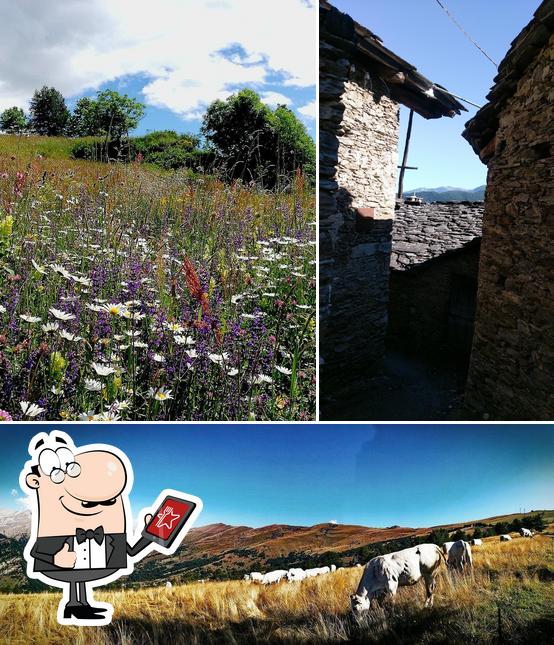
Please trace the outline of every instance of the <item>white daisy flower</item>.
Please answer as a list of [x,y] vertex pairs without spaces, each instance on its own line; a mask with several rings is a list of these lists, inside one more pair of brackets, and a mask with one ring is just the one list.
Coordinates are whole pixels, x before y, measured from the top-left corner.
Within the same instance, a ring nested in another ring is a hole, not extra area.
[[40,265],[36,263],[34,259],[31,259],[31,262],[33,266],[37,272],[43,275],[46,274],[46,270],[45,267]]
[[49,311],[53,316],[59,320],[66,321],[70,320],[75,319],[75,315],[70,313],[67,313],[63,311],[53,307],[49,309]]
[[168,390],[164,388],[157,388],[159,389],[150,388],[149,393],[150,397],[155,399],[159,401],[163,401],[174,398],[171,394],[172,390]]
[[121,303],[107,303],[109,304],[103,305],[102,309],[107,313],[113,316],[123,316],[127,311],[126,306]]
[[152,359],[156,362],[161,363],[165,362],[165,357],[157,353],[155,353],[152,355]]
[[20,315],[20,318],[26,322],[33,324],[40,322],[42,319],[39,317],[37,317],[25,314],[24,315]]
[[20,405],[23,415],[32,418],[36,417],[45,411],[45,409],[37,405],[37,404],[26,401],[21,401]]
[[100,305],[99,305],[87,303],[84,306],[90,310],[98,313],[104,311],[104,308]]
[[73,280],[78,283],[84,286],[89,287],[92,285],[92,280],[88,278],[79,276],[73,276]]
[[272,383],[273,379],[269,376],[264,374],[257,374],[259,375],[255,375],[255,377],[251,379],[250,383],[257,385],[265,383]]
[[0,305],[0,313],[6,313],[7,309],[2,305]]
[[148,344],[142,341],[137,341],[134,343],[134,347],[137,348],[148,348]]
[[191,359],[199,357],[198,356],[197,352],[195,349],[191,349],[189,350],[185,350],[185,352]]
[[64,339],[71,342],[77,342],[83,340],[83,338],[77,335],[75,335],[63,329],[59,331],[59,336]]
[[63,389],[54,385],[54,386],[51,387],[50,391],[55,395],[63,395]]
[[239,372],[240,371],[236,368],[232,368],[226,373],[230,376],[236,376]]
[[90,365],[96,373],[100,376],[108,376],[115,373],[115,369],[108,365],[104,365],[94,362]]
[[120,416],[112,412],[108,411],[97,416],[95,420],[101,422],[116,422],[120,420]]
[[281,373],[285,375],[290,375],[292,374],[292,370],[280,365],[275,365],[275,369]]
[[229,357],[227,353],[218,354],[213,353],[209,354],[208,355],[209,360],[217,364],[221,364],[225,361],[227,361]]
[[97,421],[98,417],[93,410],[81,413],[78,417],[78,421],[84,422],[88,422]]
[[181,325],[177,323],[170,323],[166,322],[165,325],[167,329],[175,333],[180,333],[184,331],[184,327]]
[[99,381],[92,379],[85,378],[84,382],[84,386],[87,391],[96,392],[100,392],[102,389],[102,383]]

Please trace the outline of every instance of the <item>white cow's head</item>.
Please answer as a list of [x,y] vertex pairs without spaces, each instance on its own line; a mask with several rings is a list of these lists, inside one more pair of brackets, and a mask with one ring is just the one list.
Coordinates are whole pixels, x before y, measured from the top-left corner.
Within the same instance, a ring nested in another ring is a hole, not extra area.
[[351,608],[354,615],[359,617],[365,612],[370,609],[370,599],[368,593],[366,589],[364,589],[361,594],[355,593],[351,595]]

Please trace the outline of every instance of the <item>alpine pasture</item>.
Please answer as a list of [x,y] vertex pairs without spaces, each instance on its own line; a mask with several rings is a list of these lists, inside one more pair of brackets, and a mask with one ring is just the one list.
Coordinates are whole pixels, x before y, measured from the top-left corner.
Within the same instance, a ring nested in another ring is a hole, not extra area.
[[98,593],[97,597],[112,603],[115,608],[112,625],[100,628],[77,628],[61,626],[56,622],[56,609],[60,594],[0,595],[0,641],[15,645],[28,642],[56,644],[69,642],[96,645],[118,644],[205,643],[226,642],[239,643],[354,642],[377,643],[550,643],[554,624],[554,540],[546,535],[538,535],[532,539],[517,538],[508,543],[499,542],[498,536],[483,539],[483,545],[474,549],[474,571],[472,576],[455,574],[441,567],[433,608],[423,608],[424,590],[420,585],[400,589],[395,604],[371,609],[360,623],[350,615],[350,595],[357,585],[362,574],[361,568],[347,568],[299,582],[260,585],[244,581],[200,582],[166,588],[164,583],[156,587]]
[[286,189],[272,191],[187,170],[168,172],[141,163],[109,164],[70,159],[64,138],[2,135],[0,143],[0,417],[9,420],[301,420],[315,417],[315,197],[299,173]]

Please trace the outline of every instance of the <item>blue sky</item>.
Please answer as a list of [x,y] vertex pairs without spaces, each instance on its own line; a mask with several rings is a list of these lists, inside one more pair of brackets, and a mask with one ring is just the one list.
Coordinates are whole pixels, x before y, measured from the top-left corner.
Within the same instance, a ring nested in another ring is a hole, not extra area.
[[[334,520],[344,524],[425,526],[518,511],[522,508],[554,508],[554,432],[550,426],[444,426],[296,425],[219,426],[169,425],[63,426],[77,444],[104,442],[121,448],[129,456],[135,472],[135,483],[131,498],[134,514],[152,502],[163,488],[175,488],[200,496],[205,504],[198,524],[217,522],[255,526],[279,523],[307,525]],[[61,426],[9,425],[2,429],[4,447],[0,455],[0,508],[22,508],[17,492],[19,471],[27,457],[27,444],[34,433]]]
[[97,90],[112,88],[127,93],[145,103],[148,109],[137,133],[169,128],[181,131],[198,131],[201,116],[207,105],[216,99],[223,99],[242,87],[254,88],[268,105],[287,104],[305,123],[313,135],[316,115],[315,92],[317,69],[317,13],[315,0],[200,0],[90,0],[81,3],[74,0],[2,2],[0,26],[0,58],[11,62],[0,69],[0,110],[16,105],[26,109],[34,90],[46,85],[58,88],[72,105],[79,96],[94,94]]
[[[444,86],[452,92],[482,106],[486,101],[485,97],[493,83],[496,69],[458,29],[434,0],[334,0],[333,4],[382,38],[386,46],[415,66],[429,79]],[[415,114],[410,150],[409,165],[417,166],[419,171],[406,171],[405,188],[451,186],[474,188],[485,183],[486,170],[465,140],[460,136],[465,124],[477,110],[466,104],[468,112],[456,117],[428,121]],[[531,19],[534,12],[540,4],[540,0],[443,0],[446,6],[464,28],[497,63],[501,61],[515,37]],[[404,146],[408,109],[401,108],[401,151]]]

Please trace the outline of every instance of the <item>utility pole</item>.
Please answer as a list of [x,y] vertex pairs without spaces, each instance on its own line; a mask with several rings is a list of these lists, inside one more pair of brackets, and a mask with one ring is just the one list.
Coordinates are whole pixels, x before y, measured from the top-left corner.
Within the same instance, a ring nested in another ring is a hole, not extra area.
[[412,169],[417,170],[417,168],[407,166],[408,155],[409,151],[409,147],[412,129],[414,111],[411,109],[410,111],[407,132],[405,145],[404,149],[402,165],[399,166],[400,170],[398,192],[397,197],[402,200],[403,196],[404,175],[406,169]]

